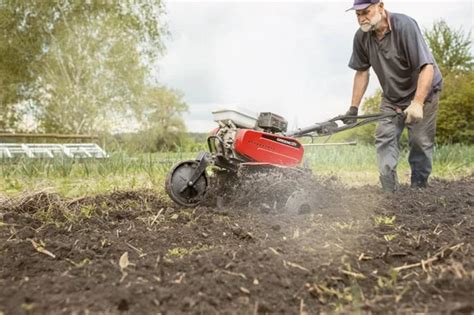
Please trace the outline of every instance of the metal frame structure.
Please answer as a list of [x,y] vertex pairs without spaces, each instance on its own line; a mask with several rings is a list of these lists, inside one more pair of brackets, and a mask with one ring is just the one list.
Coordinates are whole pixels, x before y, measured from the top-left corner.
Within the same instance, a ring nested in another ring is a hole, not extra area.
[[99,159],[108,158],[109,156],[101,147],[94,143],[74,143],[62,144],[40,143],[33,143],[29,144],[19,143],[0,143],[0,159],[9,159],[21,157],[34,158],[45,158],[64,157],[76,159],[92,158]]

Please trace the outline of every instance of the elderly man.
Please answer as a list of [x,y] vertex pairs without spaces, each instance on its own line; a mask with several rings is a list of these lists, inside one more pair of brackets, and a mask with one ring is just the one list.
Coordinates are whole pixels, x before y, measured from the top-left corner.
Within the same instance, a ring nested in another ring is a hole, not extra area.
[[[439,95],[442,84],[442,76],[415,20],[403,14],[389,12],[384,9],[384,4],[378,0],[355,0],[353,7],[347,10],[355,10],[360,27],[354,37],[352,55],[348,66],[356,71],[353,84],[352,103],[346,115],[356,116],[369,81],[369,68],[372,67],[378,78],[383,92],[380,108],[384,112],[405,112],[406,119],[400,117],[384,120],[379,123],[376,130],[376,147],[380,178],[383,190],[393,192],[399,187],[396,169],[400,151],[399,140],[405,125],[408,129],[409,139],[409,161],[411,168],[411,187],[426,187],[428,178],[432,169],[432,153],[434,144]],[[354,120],[348,119],[347,124]]]

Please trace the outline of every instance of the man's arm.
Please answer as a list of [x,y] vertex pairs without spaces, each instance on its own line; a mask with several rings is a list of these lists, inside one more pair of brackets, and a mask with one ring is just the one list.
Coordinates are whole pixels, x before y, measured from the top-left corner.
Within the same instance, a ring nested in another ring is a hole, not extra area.
[[[363,96],[367,88],[369,81],[369,69],[365,70],[356,70],[356,73],[354,77],[352,96],[352,101],[351,105],[348,111],[343,115],[348,116],[358,116],[358,108],[361,102]],[[344,118],[342,120],[344,124],[351,124],[356,122],[358,118]]]
[[361,102],[362,98],[366,91],[369,81],[369,69],[368,69],[364,71],[357,70],[355,75],[353,84],[352,101],[351,106],[358,108]]
[[425,64],[421,69],[417,83],[417,89],[414,98],[409,106],[405,110],[406,118],[405,122],[408,124],[417,122],[423,119],[423,109],[425,100],[431,88],[434,75],[434,68],[432,64]]
[[417,87],[415,95],[413,101],[420,104],[424,105],[425,100],[432,87],[432,83],[434,76],[434,68],[432,64],[425,64],[421,69],[417,83]]

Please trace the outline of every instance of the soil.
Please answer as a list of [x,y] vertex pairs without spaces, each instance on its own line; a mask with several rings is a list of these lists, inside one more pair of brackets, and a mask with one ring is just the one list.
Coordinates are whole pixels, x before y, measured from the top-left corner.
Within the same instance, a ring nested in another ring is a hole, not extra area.
[[414,189],[404,186],[396,194],[385,194],[377,187],[348,188],[331,179],[322,180],[315,189],[310,209],[302,213],[274,209],[257,188],[238,193],[238,202],[217,207],[199,207],[192,209],[176,207],[168,198],[153,191],[118,191],[108,194],[67,200],[53,193],[40,192],[0,201],[0,314],[216,314],[263,314],[268,313],[305,314],[341,312],[388,313],[434,312],[451,313],[474,313],[474,224],[473,219],[474,197],[474,175],[457,181],[433,180],[427,189]]

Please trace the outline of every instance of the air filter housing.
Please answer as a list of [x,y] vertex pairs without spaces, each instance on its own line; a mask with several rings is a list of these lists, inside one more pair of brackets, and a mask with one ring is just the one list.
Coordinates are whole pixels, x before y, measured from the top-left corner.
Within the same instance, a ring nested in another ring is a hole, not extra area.
[[269,112],[262,112],[261,114],[260,112],[257,122],[257,126],[261,128],[266,131],[274,133],[283,132],[287,131],[287,120],[282,117],[273,113]]

